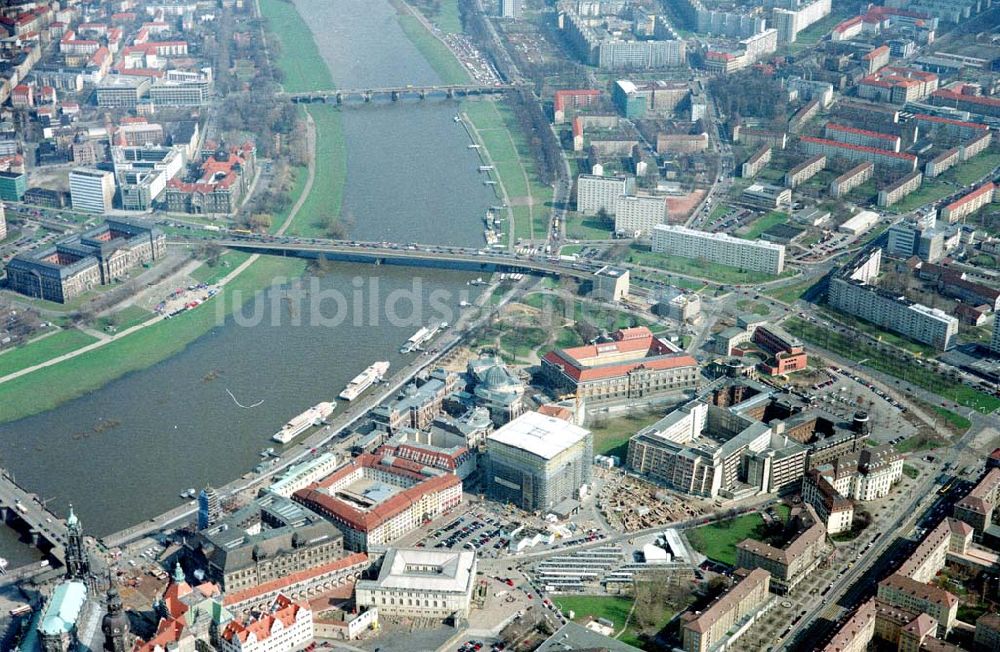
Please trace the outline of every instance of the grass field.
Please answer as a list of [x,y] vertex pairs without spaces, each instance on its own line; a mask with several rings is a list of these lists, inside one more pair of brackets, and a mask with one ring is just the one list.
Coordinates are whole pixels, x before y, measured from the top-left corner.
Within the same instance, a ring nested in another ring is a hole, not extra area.
[[[712,523],[687,531],[687,537],[693,548],[714,561],[731,566],[736,566],[736,545],[747,538],[764,538],[764,519],[757,512],[739,516],[733,519]],[[783,521],[788,519],[790,512],[788,506],[778,505],[775,510]]]
[[720,283],[729,284],[747,284],[758,283],[773,280],[778,277],[760,272],[742,270],[701,260],[691,259],[652,252],[643,247],[633,245],[627,258],[628,262],[672,272],[703,278]]
[[933,411],[950,426],[960,432],[964,432],[970,428],[972,424],[968,418],[939,406],[933,406]]
[[940,200],[954,191],[954,187],[935,179],[925,179],[920,188],[887,209],[897,214],[909,212],[925,204]]
[[131,327],[149,320],[153,316],[152,312],[136,305],[131,305],[109,315],[99,318],[94,325],[96,329],[107,332],[112,329],[117,332],[125,330]]
[[821,305],[820,309],[835,319],[851,326],[878,339],[878,340],[924,357],[933,357],[938,352],[932,347],[909,339],[883,329],[871,323],[847,314],[838,311],[826,305]]
[[278,57],[277,65],[284,75],[282,86],[287,92],[297,92],[335,88],[327,65],[316,65],[322,60],[308,25],[299,14],[293,3],[282,0],[260,0],[261,11],[267,23],[268,29],[274,33],[282,44],[281,51]]
[[902,471],[905,476],[911,479],[915,479],[919,477],[920,471],[916,468],[907,464],[904,464]]
[[208,284],[212,284],[217,282],[249,258],[250,254],[238,251],[228,251],[220,255],[216,264],[211,267],[205,262],[191,273],[191,277],[200,282]]
[[552,602],[568,616],[570,611],[574,612],[573,619],[577,622],[582,622],[590,618],[604,618],[612,622],[617,631],[625,625],[632,606],[632,600],[624,597],[614,596],[564,595],[557,598]]
[[566,234],[568,239],[591,240],[598,240],[611,238],[612,228],[594,216],[589,216],[574,212],[566,212]]
[[417,0],[409,3],[414,6],[432,23],[439,29],[448,33],[458,34],[463,32],[460,16],[459,0]]
[[230,314],[237,306],[236,296],[247,302],[274,277],[296,277],[302,274],[305,264],[302,260],[263,256],[229,284],[215,297],[196,309],[169,320],[163,321],[94,350],[3,384],[4,401],[0,402],[0,423],[22,418],[51,409],[64,402],[86,394],[129,372],[148,367],[177,353],[218,324],[219,301],[224,301],[224,314]]
[[761,234],[770,228],[778,224],[782,224],[788,222],[788,215],[780,211],[772,211],[753,221],[746,233],[739,235],[740,238],[751,240],[755,240],[760,238]]
[[[515,238],[541,237],[545,232],[552,196],[551,187],[543,185],[537,179],[535,164],[525,141],[520,136],[519,128],[505,104],[487,100],[467,100],[462,103],[461,108],[475,127],[494,164],[496,173],[502,182],[513,208]],[[530,199],[532,206],[527,206]]]
[[[347,158],[342,125],[338,109],[327,105],[314,105],[309,108],[316,130],[316,163],[314,183],[307,198],[286,233],[308,237],[325,237],[328,221],[331,216],[335,219],[339,218],[347,172]],[[274,222],[279,224],[286,216],[277,216]],[[290,195],[293,199],[299,195]]]
[[4,376],[38,364],[50,359],[64,354],[96,341],[95,337],[74,329],[68,329],[36,340],[12,349],[0,355],[0,376]]
[[967,185],[977,182],[1000,165],[1000,154],[992,148],[948,171],[942,176],[947,180],[953,181],[962,185]]
[[795,335],[849,359],[859,362],[864,361],[865,365],[894,377],[907,381],[945,398],[952,400],[961,405],[975,409],[984,414],[989,414],[1000,408],[1000,399],[957,382],[917,364],[911,359],[899,359],[880,350],[873,344],[854,338],[847,337],[796,318],[785,321],[786,330]]
[[617,455],[623,463],[626,458],[629,438],[640,430],[654,423],[663,416],[658,413],[629,414],[628,416],[596,421],[588,426],[593,435],[593,447],[595,455]]
[[913,453],[940,447],[949,444],[948,440],[938,436],[920,433],[904,440],[894,445],[897,451],[901,453]]

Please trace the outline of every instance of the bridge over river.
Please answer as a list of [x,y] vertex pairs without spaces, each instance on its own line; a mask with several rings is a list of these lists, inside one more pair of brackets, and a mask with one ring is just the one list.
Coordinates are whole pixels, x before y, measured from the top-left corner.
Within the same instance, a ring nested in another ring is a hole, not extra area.
[[466,249],[417,245],[395,245],[384,243],[353,243],[345,241],[326,241],[306,242],[260,239],[222,239],[213,241],[217,245],[250,252],[275,255],[291,255],[308,258],[323,258],[336,261],[428,267],[490,273],[522,273],[589,278],[604,264],[581,261],[565,262],[550,258],[520,256],[486,250]]
[[33,544],[63,564],[65,555],[64,547],[67,533],[65,521],[53,514],[37,496],[20,486],[8,471],[0,468],[0,515],[5,523],[30,536]]
[[289,97],[293,103],[333,103],[340,105],[347,103],[368,103],[378,99],[387,99],[395,102],[407,99],[423,100],[433,98],[449,99],[457,97],[465,97],[502,94],[515,87],[513,85],[497,83],[493,85],[479,84],[402,86],[349,89],[335,89],[290,93],[279,93],[280,96]]

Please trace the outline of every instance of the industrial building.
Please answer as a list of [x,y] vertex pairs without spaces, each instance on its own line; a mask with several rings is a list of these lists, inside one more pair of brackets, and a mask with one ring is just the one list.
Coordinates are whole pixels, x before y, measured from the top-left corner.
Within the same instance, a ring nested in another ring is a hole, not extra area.
[[486,485],[492,498],[501,502],[507,502],[529,511],[554,509],[560,502],[579,500],[589,488],[593,453],[593,440],[590,431],[561,419],[534,412],[528,412],[490,434],[486,442]]

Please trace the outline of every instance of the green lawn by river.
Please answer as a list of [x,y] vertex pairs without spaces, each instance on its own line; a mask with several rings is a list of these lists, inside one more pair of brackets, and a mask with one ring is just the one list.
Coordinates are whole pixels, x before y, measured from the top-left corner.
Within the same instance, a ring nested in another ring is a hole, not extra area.
[[283,88],[289,92],[295,92],[330,89],[334,88],[331,75],[321,56],[308,26],[301,16],[292,2],[281,0],[260,0],[260,7],[267,24],[267,30],[273,33],[282,44],[276,65],[284,73]]
[[[174,355],[217,325],[220,313],[225,316],[250,299],[275,278],[296,278],[304,272],[305,260],[263,256],[224,288],[221,293],[204,304],[173,319],[163,321],[94,350],[3,384],[4,401],[0,401],[0,423],[15,420],[52,409],[63,403],[95,390],[127,373],[145,368]],[[223,302],[224,310],[220,310],[219,303]]]

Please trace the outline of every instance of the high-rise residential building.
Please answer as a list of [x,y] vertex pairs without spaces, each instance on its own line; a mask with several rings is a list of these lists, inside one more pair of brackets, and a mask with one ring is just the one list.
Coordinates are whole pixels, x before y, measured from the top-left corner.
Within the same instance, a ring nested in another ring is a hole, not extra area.
[[532,411],[524,414],[489,435],[486,442],[486,483],[493,498],[502,502],[508,502],[526,510],[550,510],[563,501],[580,499],[583,490],[590,484],[593,453],[593,439],[590,431],[559,418],[548,416]]
[[102,214],[112,209],[115,192],[115,180],[113,172],[91,168],[81,168],[73,169],[69,176],[70,191],[72,207],[76,210]]
[[942,350],[949,350],[954,346],[958,331],[958,319],[941,310],[914,303],[877,287],[875,283],[880,269],[882,249],[878,248],[860,254],[831,278],[828,290],[828,302],[834,308]]
[[18,202],[22,200],[27,190],[27,176],[24,172],[0,171],[0,200]]
[[499,0],[500,8],[500,16],[504,18],[516,19],[520,19],[523,9],[523,0]]
[[770,0],[766,5],[775,7],[772,14],[773,25],[777,29],[779,41],[783,43],[791,43],[797,41],[797,34],[831,13],[831,0],[817,0],[807,3],[801,3],[792,1]]
[[652,233],[654,227],[665,222],[667,218],[666,202],[664,197],[640,195],[634,196],[621,195],[617,199],[614,212],[616,233],[620,233],[632,235],[648,235]]
[[221,518],[222,514],[221,500],[214,488],[210,486],[206,486],[199,494],[198,499],[198,529],[203,530],[213,525]]
[[1000,354],[1000,319],[995,318],[990,346],[991,351],[996,354]]
[[5,214],[5,209],[4,204],[0,201],[0,241],[6,238],[7,234],[7,226]]
[[719,233],[710,233],[673,225],[659,225],[653,228],[653,251],[691,259],[699,259],[744,270],[764,272],[770,274],[780,274],[784,269],[785,246],[760,240],[746,240]]
[[616,176],[606,177],[598,175],[580,175],[577,182],[577,212],[590,215],[598,213],[603,209],[608,215],[614,215],[619,196],[631,194],[635,183],[634,177],[624,176]]

